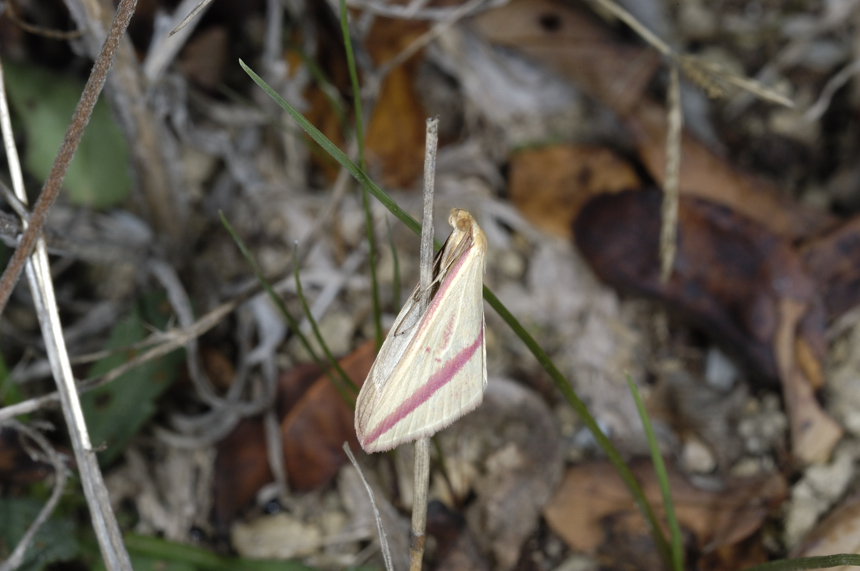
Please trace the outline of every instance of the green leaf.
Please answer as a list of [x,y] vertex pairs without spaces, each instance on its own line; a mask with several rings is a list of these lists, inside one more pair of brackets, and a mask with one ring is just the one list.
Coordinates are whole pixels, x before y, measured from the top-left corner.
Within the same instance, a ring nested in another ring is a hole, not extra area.
[[[85,83],[32,65],[20,66],[4,62],[3,66],[10,103],[26,132],[25,165],[32,175],[44,181],[49,173],[83,89]],[[109,107],[100,100],[95,107],[64,181],[64,188],[68,190],[70,200],[76,204],[98,208],[105,208],[119,203],[125,199],[131,187],[126,139],[111,117]]]
[[[52,562],[71,560],[79,555],[79,547],[74,534],[74,523],[69,519],[52,517],[39,529],[25,554],[23,562],[17,571],[39,571]],[[43,502],[30,498],[0,498],[0,562],[7,558],[23,536],[27,529],[36,518],[43,507]]]
[[[165,356],[142,364],[130,370],[111,382],[82,395],[81,402],[93,446],[107,446],[99,455],[100,462],[106,466],[116,459],[128,442],[155,412],[155,400],[174,380],[176,371],[182,357],[182,351],[176,351]],[[143,340],[146,334],[145,323],[163,328],[168,316],[158,312],[160,296],[151,296],[142,303],[142,309],[134,308],[128,317],[116,325],[105,349],[119,349]],[[111,354],[95,364],[89,372],[89,377],[96,377],[104,374],[136,356],[136,351],[130,350]]]
[[860,566],[860,555],[856,554],[836,554],[834,555],[798,558],[773,561],[747,568],[746,571],[793,571],[822,569],[826,568],[848,566]]
[[683,539],[679,523],[675,513],[668,474],[660,452],[658,440],[646,408],[636,385],[628,372],[627,379],[629,389],[634,399],[647,439],[655,472],[661,489],[666,517],[670,530],[672,563],[674,571],[682,571],[684,564]]
[[[173,571],[197,570],[204,571],[313,571],[313,569],[299,562],[291,561],[257,560],[221,556],[202,548],[172,542],[154,537],[135,534],[127,534],[124,539],[133,562],[139,558],[150,561],[170,562],[171,567],[161,567],[157,569],[169,569]],[[135,562],[134,567],[135,571],[143,569],[155,569],[150,567],[139,567]]]

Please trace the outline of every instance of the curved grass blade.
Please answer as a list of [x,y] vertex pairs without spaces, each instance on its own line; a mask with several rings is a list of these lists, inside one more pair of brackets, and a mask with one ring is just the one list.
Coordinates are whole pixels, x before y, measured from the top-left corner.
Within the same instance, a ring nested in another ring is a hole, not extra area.
[[[294,264],[294,274],[297,290],[297,294],[304,312],[309,322],[315,337],[329,361],[330,365],[336,370],[343,381],[344,385],[342,388],[347,388],[352,391],[354,395],[358,395],[358,389],[345,372],[332,354],[320,332],[303,292],[298,264]],[[354,406],[354,398],[349,398],[345,393],[341,392],[341,395]],[[294,259],[298,259],[298,255],[295,243],[293,255]],[[339,384],[339,393],[341,387]]]
[[401,289],[400,272],[399,259],[394,242],[390,224],[387,218],[386,219],[387,235],[391,252],[393,265],[392,288],[392,305],[395,309],[401,307]]
[[257,278],[269,296],[286,320],[290,328],[299,339],[301,343],[313,360],[328,377],[347,403],[355,402],[344,391],[343,385],[354,386],[352,382],[338,365],[336,369],[341,375],[341,383],[337,382],[331,373],[331,368],[325,366],[324,362],[316,353],[308,340],[300,330],[297,321],[289,311],[281,298],[276,293],[262,272],[248,248],[222,212],[219,211],[222,223],[233,238]]
[[[362,171],[366,171],[364,147],[363,117],[360,88],[347,18],[347,12],[345,0],[340,0],[340,19],[353,95],[355,122],[355,134],[358,147],[359,167]],[[362,184],[361,191],[369,253],[368,257],[371,282],[371,287],[375,340],[377,351],[382,347],[383,337],[381,319],[381,308],[378,282],[376,272],[376,243],[371,210],[367,190]]]
[[666,517],[670,530],[670,536],[673,571],[682,571],[684,555],[683,548],[683,540],[680,528],[675,512],[666,468],[659,450],[659,445],[646,409],[638,389],[628,373],[627,380],[629,388],[633,397],[644,428],[652,458],[654,469],[660,486]]
[[799,558],[773,561],[747,568],[745,571],[794,571],[811,570],[843,566],[851,566],[860,567],[860,555],[854,554],[837,554],[835,555]]

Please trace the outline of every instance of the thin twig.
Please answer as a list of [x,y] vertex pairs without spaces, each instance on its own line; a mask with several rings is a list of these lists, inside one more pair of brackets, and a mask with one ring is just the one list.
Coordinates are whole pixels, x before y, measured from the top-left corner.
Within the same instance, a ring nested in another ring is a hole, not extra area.
[[168,37],[172,36],[180,31],[187,26],[190,21],[199,15],[202,11],[208,7],[212,0],[201,0],[197,5],[168,35]]
[[[431,285],[433,280],[434,208],[434,192],[436,159],[438,139],[438,118],[427,119],[426,125],[422,228],[421,239],[420,274],[419,290],[421,293],[419,311],[419,315],[423,315],[429,306],[431,299]],[[414,487],[412,521],[412,530],[410,540],[410,571],[420,571],[425,547],[427,506],[429,481],[429,459],[430,437],[423,437],[416,441],[414,447]]]
[[660,242],[661,281],[666,284],[671,274],[677,250],[677,232],[679,197],[679,183],[681,152],[681,138],[683,123],[683,117],[681,108],[678,66],[673,62],[670,67],[670,79],[667,91],[667,101],[668,113],[666,143],[666,159],[664,179],[664,191],[662,207],[662,220]]
[[382,552],[385,565],[387,571],[393,571],[392,559],[385,531],[382,522],[381,516],[376,504],[372,490],[357,462],[347,442],[344,442],[343,448],[353,466],[354,466],[367,492],[375,516],[380,544],[380,548]]
[[25,231],[18,246],[0,279],[0,316],[4,309],[44,226],[50,209],[60,192],[63,180],[103,87],[109,70],[121,40],[134,12],[137,0],[123,0],[118,7],[116,15],[100,54],[94,65],[54,163],[33,210],[28,228]]
[[802,118],[802,120],[808,123],[814,122],[820,119],[827,110],[834,94],[853,77],[860,72],[860,59],[855,59],[830,78],[815,103],[807,109]]
[[58,504],[64,492],[67,479],[66,466],[61,456],[41,433],[15,420],[10,420],[0,424],[10,427],[33,440],[42,450],[46,458],[53,466],[55,477],[53,490],[51,496],[10,555],[0,566],[0,571],[13,571],[21,565],[27,550],[39,530],[49,518]]
[[81,30],[62,31],[31,24],[25,21],[18,15],[17,10],[16,2],[10,1],[4,3],[6,7],[5,16],[22,29],[27,32],[51,39],[62,41],[67,41],[76,39],[82,36]]

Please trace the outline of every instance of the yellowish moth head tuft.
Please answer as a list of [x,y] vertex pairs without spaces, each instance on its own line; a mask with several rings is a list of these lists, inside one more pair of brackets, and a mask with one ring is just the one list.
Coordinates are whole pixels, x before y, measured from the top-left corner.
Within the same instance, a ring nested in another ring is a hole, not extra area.
[[465,232],[470,229],[474,219],[466,210],[452,208],[449,217],[449,224],[456,229]]

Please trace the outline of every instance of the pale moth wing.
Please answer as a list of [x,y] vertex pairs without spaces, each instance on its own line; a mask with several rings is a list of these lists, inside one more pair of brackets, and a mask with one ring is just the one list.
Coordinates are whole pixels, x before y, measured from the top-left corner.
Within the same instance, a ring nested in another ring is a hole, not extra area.
[[436,291],[424,315],[419,315],[419,292],[417,288],[399,314],[377,357],[361,390],[356,404],[355,427],[360,444],[369,453],[387,450],[406,442],[432,435],[481,404],[487,381],[482,286],[487,246],[486,237],[469,212],[453,208],[448,221],[454,229],[435,260],[432,288]]

